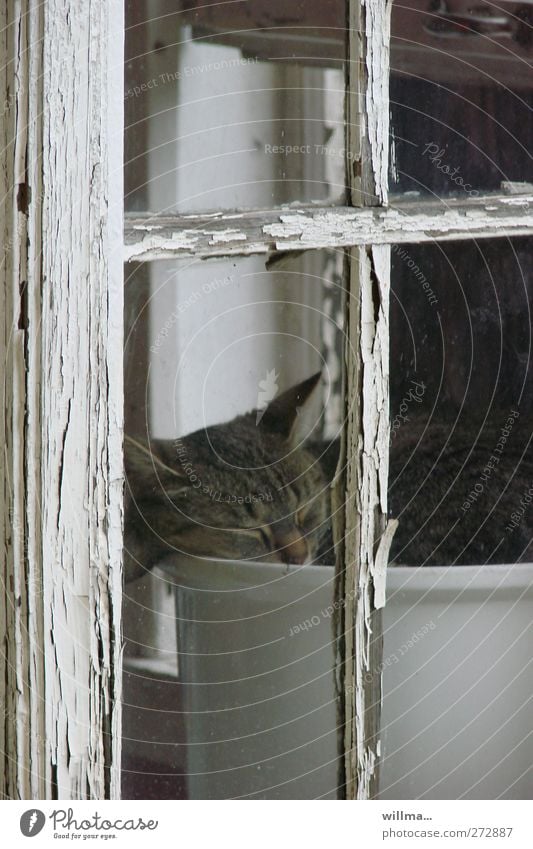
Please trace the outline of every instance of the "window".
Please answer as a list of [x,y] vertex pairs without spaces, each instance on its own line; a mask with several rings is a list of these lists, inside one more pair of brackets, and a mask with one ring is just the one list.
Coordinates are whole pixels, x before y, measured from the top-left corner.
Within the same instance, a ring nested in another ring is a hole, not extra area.
[[[457,522],[457,497],[476,483],[485,443],[498,434],[515,402],[526,413],[529,339],[528,241],[501,238],[525,233],[528,228],[530,84],[524,65],[527,14],[496,16],[487,5],[475,10],[393,6],[391,44],[388,6],[332,3],[290,9],[256,2],[246,10],[195,3],[181,9],[154,8],[149,20],[132,20],[127,144],[136,154],[126,161],[132,186],[126,236],[133,335],[126,368],[148,375],[145,406],[135,397],[132,427],[168,439],[225,420],[254,407],[262,365],[277,362],[287,386],[295,360],[307,375],[327,362],[283,347],[285,329],[301,334],[301,315],[330,301],[332,282],[343,292],[333,354],[347,363],[342,385],[328,386],[329,439],[342,429],[344,442],[333,499],[337,541],[336,595],[320,597],[329,573],[317,579],[311,608],[292,618],[305,624],[304,656],[285,654],[285,665],[272,649],[266,665],[214,664],[213,647],[250,652],[254,639],[282,638],[295,630],[282,620],[268,630],[268,603],[250,634],[220,634],[211,622],[252,615],[242,585],[220,570],[180,566],[176,599],[182,686],[165,703],[185,708],[185,727],[179,740],[188,754],[181,762],[168,761],[167,780],[179,773],[176,795],[195,797],[374,796],[381,737],[379,730],[380,673],[391,680],[385,660],[395,654],[403,586],[426,581],[416,567],[456,565],[457,593],[465,589],[469,566],[528,560],[527,529],[498,545],[502,517],[512,510],[522,466],[516,463],[528,440],[527,421],[513,449],[518,480],[510,484],[511,467],[501,465],[500,485],[479,509]],[[163,606],[161,586],[154,586],[147,626],[134,599],[125,623],[132,622],[128,683],[137,710],[126,714],[134,765],[142,738],[150,774],[157,770],[157,747],[142,734],[150,704],[135,695],[138,671],[160,670],[169,642],[163,625],[156,625],[146,659],[138,633],[151,633]],[[333,609],[343,655],[334,665],[341,684],[336,716],[323,710],[335,699],[333,686],[308,696],[307,709],[280,704],[280,695],[294,682],[288,674],[266,687],[267,669],[300,671],[296,691],[323,677],[333,658],[321,656],[332,632],[322,627]],[[418,737],[402,727],[386,685],[386,741],[382,793],[397,793],[403,764],[393,729]],[[393,543],[392,603],[385,619],[386,656],[380,650],[385,564],[398,517],[401,523]],[[317,351],[334,325],[321,324],[305,340]],[[340,779],[334,780],[334,730],[341,749]],[[296,600],[288,593],[269,599],[290,609]],[[298,717],[311,715],[307,735],[299,735]],[[146,363],[134,353],[140,344],[155,354]],[[166,598],[166,622],[173,622],[173,593]],[[390,506],[387,502],[388,444],[391,448]],[[476,570],[467,580],[486,581],[490,570]],[[220,682],[240,679],[239,694]],[[389,344],[392,429],[389,441]],[[389,336],[389,280],[392,272],[392,300]],[[276,736],[276,727],[289,728],[291,737]],[[253,717],[244,719],[249,700],[254,701]],[[389,85],[392,123],[388,150]],[[425,67],[435,68],[434,78],[425,79]],[[147,599],[145,578],[137,597]]]
[[[528,686],[523,660],[529,577],[527,521],[530,322],[531,161],[527,141],[531,122],[530,15],[523,5],[397,4],[387,3],[182,3],[126,4],[125,84],[122,76],[123,4],[98,2],[78,11],[75,29],[58,0],[48,0],[38,9],[5,10],[2,31],[4,103],[3,187],[4,265],[2,348],[7,362],[2,433],[11,460],[2,471],[4,570],[4,795],[34,798],[134,797],[144,774],[158,797],[366,798],[437,794],[460,777],[462,794],[526,793],[520,756],[498,791],[468,771],[470,753],[428,774],[427,762],[457,734],[453,721],[436,734],[391,671],[405,644],[410,683],[423,666],[419,646],[453,646],[435,675],[453,681],[457,629],[471,648],[487,642],[480,680],[508,656],[514,659],[503,689],[516,695],[513,717],[521,715]],[[247,541],[266,535],[266,559],[240,539],[241,556],[212,561],[232,530],[202,516],[203,527],[218,531],[217,551],[188,548],[179,568],[153,542],[160,510],[149,516],[144,501],[131,538],[131,512],[145,481],[139,470],[146,455],[163,492],[200,482],[207,512],[225,490],[198,476],[198,460],[188,467],[189,434],[255,409],[256,420],[276,421],[281,398],[307,443],[339,448],[329,467],[333,543],[309,550],[311,530],[294,535],[257,512],[269,504],[262,466],[242,495],[251,523]],[[440,617],[436,588],[445,586],[444,607],[481,582],[482,600],[512,598],[493,632],[474,606],[461,622]],[[123,411],[131,463],[126,484],[126,563],[150,567],[124,591],[125,658],[121,657],[122,439]],[[475,728],[472,758],[487,736],[472,713],[464,729]],[[439,711],[439,680],[427,683],[428,710]],[[498,780],[509,755],[490,750],[490,767]],[[148,562],[143,533],[149,517],[156,562]],[[478,699],[482,685],[459,676],[457,685]],[[491,653],[509,621],[506,647],[495,660]],[[264,643],[254,643],[254,618],[262,623]],[[519,722],[509,751],[517,750],[523,735]],[[419,604],[427,595],[438,607],[426,612]],[[421,736],[426,749],[421,759],[412,744]],[[222,718],[216,726],[205,722],[206,710]],[[443,715],[456,718],[453,695]]]

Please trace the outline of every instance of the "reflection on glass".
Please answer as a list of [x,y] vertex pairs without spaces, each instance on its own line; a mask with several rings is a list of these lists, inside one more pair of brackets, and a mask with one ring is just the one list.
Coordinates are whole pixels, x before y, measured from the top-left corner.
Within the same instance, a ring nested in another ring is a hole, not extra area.
[[533,38],[533,15],[530,5],[504,1],[496,5],[482,0],[473,4],[463,0],[394,0],[392,17],[391,70],[392,190],[474,198],[486,192],[500,190],[502,183],[533,181],[531,142],[533,127],[533,73],[531,65]]
[[533,432],[533,401],[531,356],[532,244],[530,239],[513,239],[436,245],[393,245],[391,331],[391,455],[389,508],[400,522],[391,554],[397,565],[461,565],[529,561],[533,560],[533,464],[530,444]]
[[308,798],[337,796],[337,741],[333,668],[334,556],[331,528],[330,484],[334,473],[341,420],[342,254],[324,251],[272,261],[268,269],[258,257],[218,261],[160,262],[126,271],[126,425],[125,630],[124,798]]
[[314,5],[252,0],[246,3],[173,3],[151,2],[141,9],[139,3],[127,3],[125,110],[126,210],[205,211],[221,208],[262,208],[294,201],[342,202],[345,193],[344,142],[344,100],[345,12],[342,0]]

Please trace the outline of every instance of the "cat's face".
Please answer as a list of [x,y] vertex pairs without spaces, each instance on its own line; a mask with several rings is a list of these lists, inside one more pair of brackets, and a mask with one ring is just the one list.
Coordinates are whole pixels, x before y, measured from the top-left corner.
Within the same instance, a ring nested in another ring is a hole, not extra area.
[[160,558],[173,552],[202,557],[305,564],[313,562],[329,526],[329,483],[315,455],[296,443],[293,432],[298,407],[305,403],[318,381],[317,375],[280,396],[269,406],[258,425],[255,412],[239,417],[228,423],[207,428],[173,441],[153,441],[149,446],[130,439],[126,441],[126,472],[132,498],[128,507],[126,526],[126,547],[144,569],[150,569]]

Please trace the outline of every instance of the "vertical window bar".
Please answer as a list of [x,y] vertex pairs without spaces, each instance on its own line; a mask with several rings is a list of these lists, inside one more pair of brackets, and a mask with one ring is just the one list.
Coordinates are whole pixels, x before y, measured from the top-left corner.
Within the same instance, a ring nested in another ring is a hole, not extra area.
[[[339,571],[342,597],[343,689],[345,732],[345,779],[347,799],[370,799],[376,795],[380,749],[379,737],[382,643],[381,609],[385,602],[385,571],[394,524],[387,525],[387,494],[389,415],[388,378],[388,324],[390,269],[390,248],[386,246],[352,248],[349,255],[349,286],[347,302],[346,387],[346,425],[344,437],[342,491],[346,494],[343,520],[343,569]],[[385,205],[387,200],[388,146],[388,83],[391,4],[389,0],[349,0],[349,40],[347,108],[347,167],[352,204],[358,206]]]
[[0,567],[4,597],[0,605],[2,730],[4,768],[1,781],[3,798],[101,799],[117,796],[120,753],[120,645],[122,473],[122,201],[123,5],[121,0],[96,0],[88,5],[76,0],[47,0],[40,5],[26,1],[5,5],[0,14],[1,87],[3,108],[0,223],[4,247],[0,289],[0,354],[5,367],[0,437],[7,461],[0,465],[0,544],[5,554]]

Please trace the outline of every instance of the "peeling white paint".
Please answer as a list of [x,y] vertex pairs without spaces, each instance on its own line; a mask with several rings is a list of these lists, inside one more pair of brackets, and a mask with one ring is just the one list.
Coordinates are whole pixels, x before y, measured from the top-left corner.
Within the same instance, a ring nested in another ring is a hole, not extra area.
[[[161,234],[161,227],[151,224],[146,225],[134,224],[134,230],[144,233],[136,244],[128,245],[125,251],[125,261],[132,261],[165,258],[176,254],[195,253],[195,249],[200,239],[203,234],[192,231],[180,231],[175,229],[167,236]],[[150,235],[144,235],[145,231]]]
[[13,105],[3,133],[17,143],[2,145],[2,226],[5,250],[0,341],[6,373],[2,434],[9,465],[1,470],[4,592],[1,620],[4,644],[3,704],[9,709],[5,717],[3,796],[18,798],[102,798],[118,795],[120,663],[122,440],[122,63],[123,5],[117,0],[48,0],[39,6],[27,0],[1,8],[4,55],[3,83],[13,96]]
[[405,222],[400,211],[383,208],[387,200],[389,129],[388,80],[389,64],[390,6],[389,0],[362,0],[362,4],[349,3],[350,40],[349,89],[347,101],[348,139],[348,173],[354,210],[334,210],[341,213],[333,222],[330,211],[311,224],[291,221],[291,236],[273,230],[276,244],[305,245],[324,236],[315,228],[329,229],[333,244],[353,246],[350,255],[349,339],[346,351],[348,411],[346,440],[347,450],[344,593],[348,601],[345,612],[345,649],[344,658],[346,798],[351,799],[371,799],[377,790],[381,680],[378,670],[381,659],[381,622],[374,602],[384,600],[386,549],[374,561],[374,553],[384,527],[386,512],[388,455],[388,310],[390,279],[390,248],[385,246],[397,240],[398,233],[403,235]]
[[365,25],[366,47],[366,68],[367,72],[366,91],[366,108],[367,130],[370,147],[372,169],[374,176],[376,198],[381,205],[386,204],[388,195],[388,157],[389,135],[389,54],[391,12],[392,0],[362,0],[362,5],[366,13],[363,17]]
[[[131,217],[126,221],[124,261],[145,261],[183,256],[201,257],[264,254],[274,250],[285,251],[378,244],[411,243],[533,234],[533,196],[502,195],[470,200],[447,200],[442,203],[402,200],[387,208],[311,207],[294,210],[281,209],[268,211],[220,215],[217,219],[218,230],[202,215],[186,217],[187,227],[184,218],[156,217],[148,214],[145,218]],[[241,226],[234,226],[237,218]]]
[[533,201],[533,195],[519,195],[517,194],[512,196],[502,199],[502,204],[509,206],[524,207],[529,208]]
[[235,229],[230,229],[217,233],[215,232],[211,233],[212,238],[209,242],[210,245],[229,244],[227,243],[233,242],[246,241],[246,236],[242,233]]
[[389,519],[386,528],[380,539],[378,548],[371,571],[374,589],[374,607],[377,609],[383,608],[386,603],[386,574],[390,549],[394,535],[398,526],[398,520]]
[[355,610],[355,649],[356,725],[360,730],[357,736],[355,774],[357,778],[357,799],[369,798],[374,790],[376,760],[369,729],[380,717],[369,718],[368,711],[377,694],[376,689],[370,686],[369,677],[375,676],[375,651],[371,651],[371,640],[374,635],[372,610],[379,608],[384,590],[386,564],[375,563],[374,556],[376,541],[383,541],[382,530],[387,510],[389,419],[388,379],[389,373],[389,338],[390,248],[377,246],[360,253],[360,329],[359,340],[361,371],[361,415],[360,422],[362,445],[358,482],[360,513],[359,547],[356,555],[359,602]]
[[359,782],[357,799],[362,800],[371,798],[373,787],[373,780],[375,775],[377,762],[376,753],[370,747],[363,752],[361,767],[359,774]]
[[[480,204],[473,207],[468,204],[432,207],[425,213],[423,204],[404,203],[388,209],[371,208],[329,211],[319,214],[310,215],[305,213],[280,215],[278,221],[263,227],[265,234],[272,237],[277,250],[295,250],[305,248],[314,248],[329,244],[339,247],[351,245],[409,243],[438,240],[443,241],[461,238],[488,238],[497,235],[515,235],[533,232],[533,213],[527,206],[526,199],[504,197],[490,205]],[[525,212],[519,215],[509,214],[508,206],[525,207]]]
[[[347,419],[345,550],[345,589],[346,597],[345,664],[346,762],[347,798],[369,799],[375,791],[380,693],[380,645],[372,642],[379,627],[374,611],[384,605],[386,559],[395,524],[382,536],[387,508],[389,421],[388,381],[389,351],[388,309],[390,285],[390,249],[386,246],[353,249],[351,262],[349,310],[349,342],[346,350],[348,410]],[[381,545],[374,557],[377,541]]]

